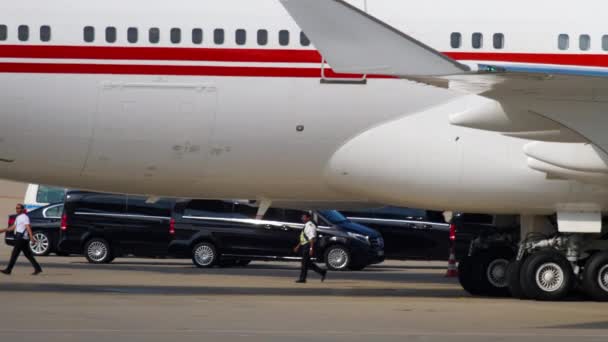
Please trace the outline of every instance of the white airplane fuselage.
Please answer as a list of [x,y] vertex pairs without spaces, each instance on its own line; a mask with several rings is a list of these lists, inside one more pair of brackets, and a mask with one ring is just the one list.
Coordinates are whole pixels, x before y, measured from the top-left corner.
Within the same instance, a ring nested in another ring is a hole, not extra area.
[[[524,151],[527,140],[449,124],[448,115],[466,108],[468,94],[382,75],[367,75],[366,84],[321,82],[322,71],[330,81],[342,78],[357,80],[362,75],[335,75],[322,68],[322,58],[313,45],[302,46],[299,28],[277,0],[240,0],[126,1],[24,0],[1,5],[0,25],[7,25],[7,40],[0,40],[0,178],[97,190],[165,196],[205,198],[257,198],[341,202],[365,201],[426,208],[515,213],[551,213],[562,207],[608,208],[608,191],[604,186],[590,185],[571,180],[553,179],[527,166]],[[572,9],[567,1],[512,2],[498,12],[479,0],[459,2],[443,0],[411,1],[383,0],[349,1],[430,46],[459,60],[482,62],[498,60],[528,65],[529,56],[543,54],[551,66],[559,59],[570,68],[608,72],[608,52],[602,50],[606,4],[592,3]],[[570,51],[558,50],[558,34],[570,34]],[[590,34],[592,47],[584,52],[578,49],[580,34]],[[455,49],[450,46],[450,34],[461,31],[463,47]],[[491,46],[494,33],[504,33],[504,48],[497,50]],[[471,48],[471,34],[484,33],[482,48]],[[51,39],[47,43],[40,40],[40,26],[51,27]],[[84,42],[84,30],[88,25],[95,28],[94,42]],[[107,27],[117,28],[116,42],[106,42]],[[268,44],[259,45],[258,30],[268,30]],[[202,44],[192,41],[193,28],[203,30]],[[149,41],[150,28],[159,28],[160,42]],[[22,24],[29,27],[29,39],[21,41],[19,31]],[[224,44],[214,43],[216,29],[224,29]],[[290,33],[289,43],[281,45],[279,38],[283,29]],[[173,28],[181,29],[180,42],[171,42]],[[137,42],[129,42],[128,29],[137,28]],[[246,31],[246,42],[237,44],[236,31]],[[600,130],[608,129],[608,124],[597,123]]]

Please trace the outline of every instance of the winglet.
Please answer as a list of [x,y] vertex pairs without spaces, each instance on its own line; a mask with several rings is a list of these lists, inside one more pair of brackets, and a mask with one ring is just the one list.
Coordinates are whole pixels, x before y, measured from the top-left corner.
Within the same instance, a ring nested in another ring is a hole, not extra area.
[[372,16],[341,0],[279,0],[335,71],[343,73],[380,74],[399,76],[441,76],[459,74],[470,71],[470,68],[446,56]]

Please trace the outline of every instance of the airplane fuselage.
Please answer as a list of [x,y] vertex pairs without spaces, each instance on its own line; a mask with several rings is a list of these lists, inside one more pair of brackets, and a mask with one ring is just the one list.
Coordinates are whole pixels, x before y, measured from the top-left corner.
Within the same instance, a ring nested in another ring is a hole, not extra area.
[[[527,166],[523,150],[527,140],[451,125],[447,116],[466,107],[465,93],[383,75],[342,75],[333,73],[277,0],[243,0],[158,2],[109,0],[101,2],[26,0],[3,5],[0,20],[0,178],[97,190],[168,196],[207,198],[257,198],[344,202],[367,201],[428,208],[517,213],[529,212],[550,213],[560,206],[578,205],[608,208],[608,191],[605,187],[552,178]],[[350,2],[451,57],[469,63],[516,64],[526,69],[555,67],[575,69],[585,73],[608,73],[608,41],[603,46],[602,15],[608,5],[590,3],[590,8],[567,10],[547,0],[525,5],[525,10],[514,4],[501,11],[485,10],[484,2],[423,1],[363,0]],[[569,34],[568,50],[560,50],[559,34]],[[451,44],[454,32],[461,35],[459,47]],[[589,20],[576,21],[569,18],[581,19],[583,11]],[[2,24],[6,29],[6,38],[2,40]],[[584,44],[589,34],[589,50]]]

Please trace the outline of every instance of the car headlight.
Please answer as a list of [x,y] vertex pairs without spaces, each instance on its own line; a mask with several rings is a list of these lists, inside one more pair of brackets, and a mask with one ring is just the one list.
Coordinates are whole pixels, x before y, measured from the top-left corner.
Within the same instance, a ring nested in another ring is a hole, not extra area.
[[360,234],[351,232],[347,232],[347,234],[351,237],[367,244],[370,244],[369,237],[365,235]]

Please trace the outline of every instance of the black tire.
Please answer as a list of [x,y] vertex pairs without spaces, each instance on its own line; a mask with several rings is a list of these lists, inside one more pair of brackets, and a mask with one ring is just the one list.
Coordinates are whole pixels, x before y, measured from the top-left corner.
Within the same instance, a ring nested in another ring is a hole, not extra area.
[[521,271],[523,262],[521,261],[513,260],[507,268],[507,272],[506,274],[509,292],[513,298],[523,299],[527,299],[527,298],[523,291],[521,284]]
[[341,245],[333,245],[326,249],[324,256],[325,261],[328,269],[334,271],[344,271],[348,270],[351,263],[351,256],[349,250],[345,246]]
[[192,259],[193,263],[196,267],[203,268],[210,268],[218,263],[219,257],[217,250],[213,244],[208,242],[202,242],[195,245],[192,249]]
[[572,290],[575,284],[575,277],[571,266],[568,260],[560,253],[553,251],[542,251],[529,256],[523,264],[521,271],[521,284],[524,295],[529,298],[538,300],[553,301],[560,300],[567,296]]
[[115,259],[115,256],[112,254],[104,263],[108,264],[112,263]]
[[33,234],[36,239],[36,244],[29,243],[30,252],[36,256],[46,256],[50,254],[52,249],[52,240],[47,232],[41,231],[32,231]]
[[591,257],[587,262],[584,268],[582,285],[584,292],[596,301],[608,301],[608,252],[598,252]]
[[507,268],[509,264],[514,257],[514,254],[511,250],[505,249],[483,251],[477,256],[479,264],[475,271],[481,273],[476,278],[479,282],[478,287],[483,295],[498,297],[506,297],[510,295],[507,279]]
[[458,279],[461,285],[465,291],[474,296],[483,294],[479,286],[480,282],[478,278],[480,273],[477,269],[479,264],[477,256],[466,256],[458,263]]
[[86,258],[90,263],[97,264],[103,264],[109,261],[113,260],[112,250],[110,245],[105,239],[97,238],[93,238],[88,241],[85,245],[84,250],[84,254]]

